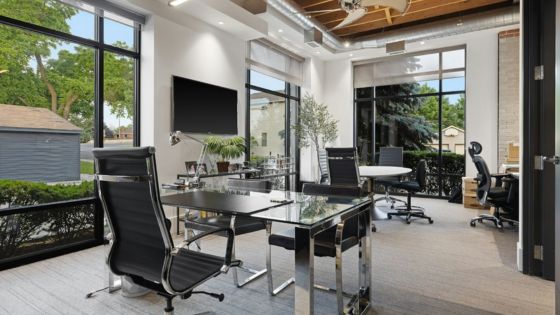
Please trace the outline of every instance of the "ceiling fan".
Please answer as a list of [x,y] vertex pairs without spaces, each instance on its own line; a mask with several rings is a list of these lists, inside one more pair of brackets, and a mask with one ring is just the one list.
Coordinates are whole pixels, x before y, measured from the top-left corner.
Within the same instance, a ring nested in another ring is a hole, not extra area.
[[372,6],[379,6],[390,7],[398,11],[403,15],[408,11],[411,1],[407,0],[337,0],[341,8],[337,9],[309,11],[305,12],[305,14],[322,13],[326,13],[340,11],[345,11],[348,15],[343,21],[331,29],[332,30],[339,29],[356,21],[362,17],[367,13],[367,7]]

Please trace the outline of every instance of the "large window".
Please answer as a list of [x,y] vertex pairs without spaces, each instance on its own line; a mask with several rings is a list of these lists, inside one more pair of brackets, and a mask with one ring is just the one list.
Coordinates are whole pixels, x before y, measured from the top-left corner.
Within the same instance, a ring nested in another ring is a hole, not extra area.
[[[248,141],[248,149],[247,154],[249,162],[255,167],[262,168],[264,173],[273,183],[274,189],[286,189],[295,188],[297,177],[294,172],[297,168],[296,164],[299,153],[291,126],[296,122],[300,96],[298,86],[263,74],[253,70],[248,70],[248,117],[247,121]],[[276,176],[284,173],[292,175],[286,176]]]
[[[138,49],[139,25],[123,18],[116,20],[107,19],[102,10],[83,5],[72,6],[53,0],[0,0],[0,269],[33,256],[54,254],[62,249],[74,248],[97,244],[102,240],[102,214],[96,203],[93,181],[93,159],[91,151],[95,147],[113,147],[138,145],[138,94],[137,85],[139,53]],[[79,8],[90,7],[89,11]]]
[[377,162],[379,148],[389,146],[404,148],[403,165],[414,169],[421,158],[428,162],[427,187],[423,194],[443,197],[448,196],[453,187],[459,186],[465,170],[465,48],[455,49],[391,58],[373,63],[360,65],[355,68],[355,112],[356,116],[355,139],[360,155],[362,163],[373,164]]

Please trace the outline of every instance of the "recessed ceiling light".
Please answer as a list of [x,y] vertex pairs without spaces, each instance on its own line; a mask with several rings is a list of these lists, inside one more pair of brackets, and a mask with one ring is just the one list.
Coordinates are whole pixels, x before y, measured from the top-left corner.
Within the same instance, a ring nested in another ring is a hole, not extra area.
[[223,21],[219,21],[218,24],[220,25],[224,25],[224,22]]
[[345,47],[349,47],[350,46],[350,42],[348,41],[347,40],[344,44]]
[[420,44],[420,45],[424,45],[425,43],[425,41],[421,41]]
[[172,7],[178,6],[188,1],[189,0],[172,0],[168,2],[169,7],[170,6],[174,6]]
[[463,24],[463,20],[461,19],[459,19],[456,25],[458,26],[462,26]]
[[283,29],[278,29],[278,32],[281,33],[283,32]]
[[320,52],[318,51],[314,52],[317,54],[320,54]]
[[348,55],[351,57],[353,57],[353,54],[351,53]]

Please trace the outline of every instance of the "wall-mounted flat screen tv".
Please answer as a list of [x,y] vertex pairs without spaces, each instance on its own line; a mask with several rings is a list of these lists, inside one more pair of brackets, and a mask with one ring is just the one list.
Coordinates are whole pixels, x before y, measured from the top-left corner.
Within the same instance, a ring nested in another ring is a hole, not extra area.
[[226,135],[238,133],[237,124],[237,90],[230,89],[193,80],[176,76],[172,76],[172,131],[181,131],[187,133],[205,133]]

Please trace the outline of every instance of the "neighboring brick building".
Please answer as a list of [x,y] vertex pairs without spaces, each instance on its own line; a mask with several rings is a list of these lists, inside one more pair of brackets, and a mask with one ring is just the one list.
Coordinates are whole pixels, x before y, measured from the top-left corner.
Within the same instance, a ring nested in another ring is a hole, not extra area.
[[509,143],[519,143],[519,75],[519,65],[520,59],[519,52],[520,44],[519,29],[515,29],[498,33],[498,49],[499,47],[498,60],[499,69],[498,90],[498,166],[504,163],[507,157],[507,151]]
[[11,179],[46,182],[69,181],[80,180],[80,139],[81,129],[72,124],[58,115],[45,108],[32,107],[0,104],[0,179]]

